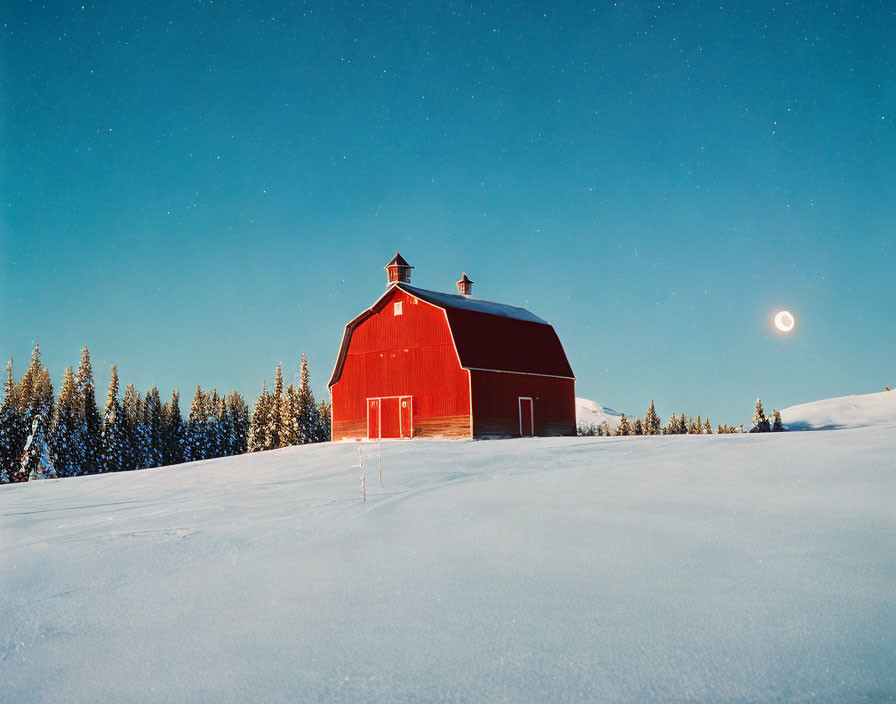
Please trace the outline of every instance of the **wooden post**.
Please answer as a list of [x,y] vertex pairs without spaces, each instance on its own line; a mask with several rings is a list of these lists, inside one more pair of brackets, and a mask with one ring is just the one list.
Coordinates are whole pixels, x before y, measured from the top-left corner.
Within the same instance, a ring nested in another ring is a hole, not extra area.
[[378,454],[379,474],[379,485],[382,489],[383,484],[382,479],[382,466],[381,449],[380,438],[378,438],[377,445]]
[[362,501],[366,503],[366,476],[364,471],[363,462],[361,451],[360,447],[358,447],[359,464],[360,470],[360,475],[362,495]]

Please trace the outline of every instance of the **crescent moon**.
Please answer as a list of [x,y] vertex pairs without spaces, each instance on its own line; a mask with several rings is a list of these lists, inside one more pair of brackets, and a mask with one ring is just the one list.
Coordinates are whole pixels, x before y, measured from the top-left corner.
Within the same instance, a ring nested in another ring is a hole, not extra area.
[[774,321],[774,323],[777,329],[783,332],[788,332],[793,329],[795,321],[793,316],[789,311],[783,310],[776,314]]

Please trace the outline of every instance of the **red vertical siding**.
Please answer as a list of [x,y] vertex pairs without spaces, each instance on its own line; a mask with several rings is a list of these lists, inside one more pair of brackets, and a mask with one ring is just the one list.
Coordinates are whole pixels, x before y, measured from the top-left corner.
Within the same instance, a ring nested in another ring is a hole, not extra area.
[[519,397],[531,397],[533,401],[534,435],[575,435],[575,407],[574,380],[514,373],[470,371],[473,403],[473,433],[477,436],[500,435],[518,436],[520,432],[519,415]]
[[[359,324],[352,333],[340,378],[331,388],[333,407],[333,438],[338,439],[349,437],[366,437],[366,420],[367,398],[412,395],[414,436],[470,434],[469,372],[460,367],[444,312],[440,309],[416,299],[395,288],[391,295],[385,297],[374,314]],[[384,405],[382,420],[384,437],[387,427],[386,408]],[[394,315],[395,302],[402,303],[402,315]],[[398,410],[396,406],[395,431],[398,435]]]

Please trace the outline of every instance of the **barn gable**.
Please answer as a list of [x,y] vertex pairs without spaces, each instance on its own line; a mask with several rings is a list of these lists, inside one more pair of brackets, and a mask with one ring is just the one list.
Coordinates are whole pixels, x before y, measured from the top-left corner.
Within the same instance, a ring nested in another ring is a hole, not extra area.
[[412,298],[442,309],[445,313],[460,365],[463,369],[540,375],[571,379],[575,378],[558,336],[551,325],[524,308],[422,289],[403,283],[392,285],[374,304],[346,325],[338,358],[329,383],[331,387],[339,380],[354,330],[364,321],[390,303],[398,289]]

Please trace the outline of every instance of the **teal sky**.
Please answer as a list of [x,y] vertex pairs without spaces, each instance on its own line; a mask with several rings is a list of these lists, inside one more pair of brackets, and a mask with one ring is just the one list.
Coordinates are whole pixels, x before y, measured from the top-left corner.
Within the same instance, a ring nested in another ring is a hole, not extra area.
[[[577,376],[577,394],[639,416],[653,397],[663,418],[682,410],[732,424],[748,420],[757,395],[771,408],[896,385],[896,253],[896,10],[891,2],[579,3],[206,3],[13,3],[0,10],[0,189],[0,353],[21,377],[36,340],[57,386],[65,365],[77,363],[84,343],[91,351],[102,400],[110,364],[118,364],[122,382],[190,395],[195,385],[242,392],[251,403],[280,361],[289,377],[307,352],[315,393],[323,396],[345,324],[385,289],[383,266],[398,249],[415,268],[413,284],[449,292],[463,270],[472,277],[476,296],[526,307],[555,325]],[[782,307],[794,312],[797,327],[785,337],[772,329],[772,315]]]

